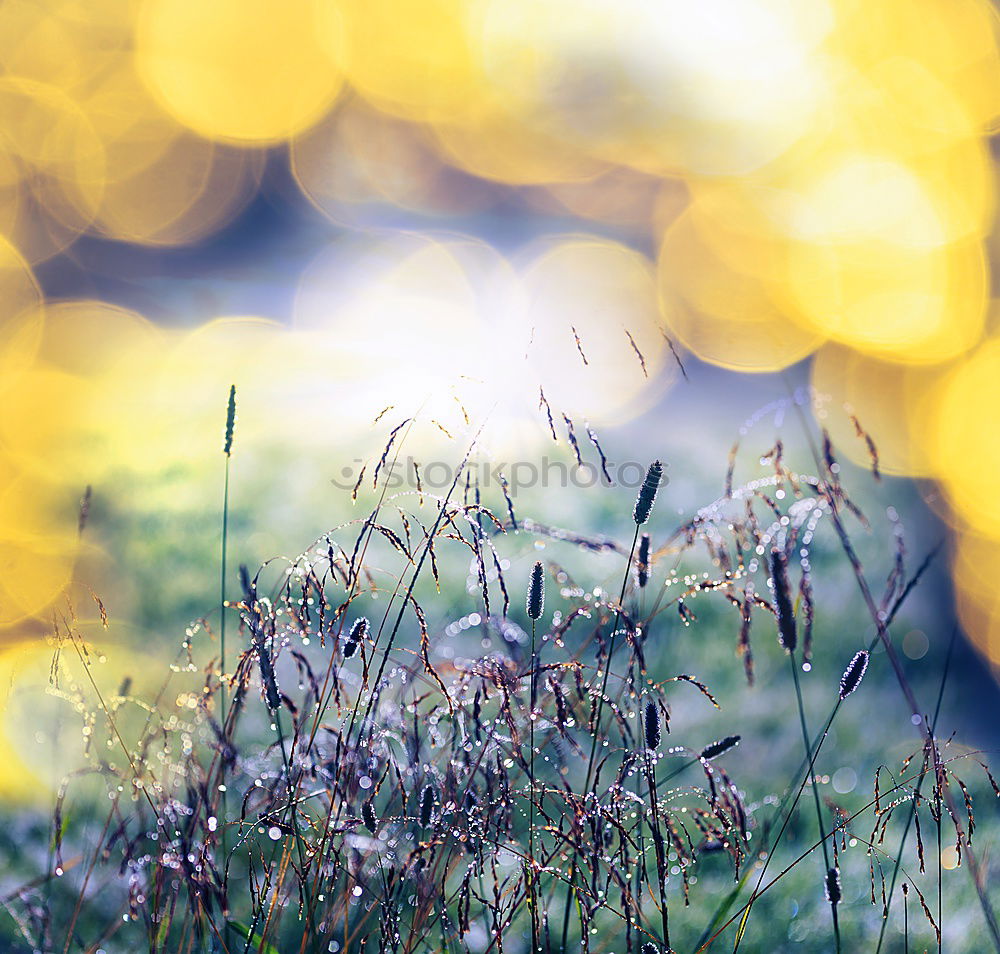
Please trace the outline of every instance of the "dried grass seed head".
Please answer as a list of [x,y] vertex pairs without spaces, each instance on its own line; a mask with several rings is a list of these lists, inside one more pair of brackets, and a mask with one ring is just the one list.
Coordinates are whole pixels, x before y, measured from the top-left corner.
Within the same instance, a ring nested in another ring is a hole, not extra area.
[[273,713],[278,711],[281,707],[281,697],[278,689],[270,652],[262,639],[258,646],[258,656],[262,682],[265,692],[265,698],[268,709]]
[[777,622],[779,642],[786,652],[793,653],[797,644],[797,633],[788,577],[787,557],[782,549],[776,547],[771,549],[770,560],[771,582],[774,600],[774,606]]
[[635,523],[640,526],[646,523],[650,515],[662,478],[662,463],[657,459],[649,466],[642,485],[639,491],[633,513]]
[[742,736],[736,735],[732,735],[711,743],[702,750],[700,754],[700,758],[705,761],[709,761],[726,753],[739,744]]
[[644,588],[648,584],[649,572],[650,536],[648,533],[643,533],[640,539],[637,567],[638,577],[638,584],[640,588]]
[[656,751],[659,747],[661,739],[661,728],[658,710],[654,701],[651,700],[646,702],[644,713],[644,731],[646,748],[652,751]]
[[352,626],[346,639],[343,652],[345,660],[351,658],[357,651],[361,642],[367,635],[369,628],[369,620],[365,617],[359,617]]
[[824,891],[826,899],[830,904],[835,905],[839,904],[842,898],[842,893],[839,869],[836,867],[830,867],[827,872],[824,881]]
[[226,456],[230,456],[233,442],[236,408],[236,389],[234,383],[230,389],[228,401],[224,447],[224,452]]
[[842,701],[857,689],[865,674],[869,660],[869,654],[867,650],[861,650],[855,654],[840,681],[839,696]]
[[422,789],[420,805],[420,823],[422,827],[428,827],[431,821],[435,798],[435,791],[433,786],[429,784]]
[[541,617],[544,607],[544,566],[539,560],[534,565],[532,569],[526,604],[527,614],[530,619],[537,620]]

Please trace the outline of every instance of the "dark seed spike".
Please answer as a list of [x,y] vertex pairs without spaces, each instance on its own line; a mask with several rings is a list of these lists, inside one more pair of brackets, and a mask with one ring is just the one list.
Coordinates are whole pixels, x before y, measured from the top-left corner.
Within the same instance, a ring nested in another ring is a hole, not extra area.
[[662,463],[657,459],[649,467],[637,497],[633,515],[636,524],[640,526],[647,522],[662,479]]
[[800,582],[799,590],[801,598],[803,645],[803,662],[810,661],[812,654],[812,638],[814,617],[815,611],[810,573],[804,570]]
[[650,536],[648,533],[643,533],[640,540],[637,564],[638,580],[638,584],[640,588],[644,588],[648,584],[649,572]]
[[869,654],[867,650],[861,650],[855,654],[840,681],[839,698],[843,700],[857,689],[866,672],[869,660]]
[[360,644],[367,634],[369,629],[369,620],[365,617],[360,617],[353,625],[347,636],[343,649],[344,659],[349,659],[355,655]]
[[435,799],[435,793],[433,785],[428,785],[422,790],[420,805],[420,822],[421,826],[426,828],[430,823]]
[[359,474],[356,482],[352,490],[352,501],[356,501],[360,487],[365,475],[367,465],[363,465]]
[[661,739],[661,728],[658,710],[654,701],[651,700],[646,703],[644,714],[644,731],[646,748],[651,751],[656,751],[659,747]]
[[505,476],[501,473],[500,478],[501,486],[505,500],[512,529],[516,531],[519,529],[514,509],[513,501],[509,489],[509,484]]
[[236,414],[236,389],[234,383],[230,389],[228,401],[224,448],[224,452],[226,456],[230,456],[233,442],[235,418]]
[[658,949],[655,944],[651,942],[648,942],[642,945],[641,954],[659,954]]
[[379,475],[386,463],[390,452],[395,442],[400,431],[409,423],[411,419],[407,418],[390,431],[386,446],[378,463],[375,468],[373,475],[372,484],[374,490],[377,486]]
[[737,456],[740,444],[738,440],[732,445],[729,454],[725,481],[724,494],[727,499],[731,499],[733,494],[733,480]]
[[240,564],[239,569],[239,577],[241,589],[247,599],[250,598],[252,584],[248,568],[246,564]]
[[258,645],[258,655],[262,681],[265,691],[265,698],[268,709],[273,713],[278,711],[281,707],[281,697],[278,690],[271,655],[262,638]]
[[82,535],[88,519],[91,506],[93,492],[92,487],[89,483],[85,488],[79,504],[78,517],[78,535]]
[[599,441],[598,436],[589,423],[585,421],[585,426],[589,439],[596,449],[600,459],[600,463],[603,476],[609,487],[612,486],[614,482],[608,470],[608,463],[607,458]]
[[839,904],[842,898],[842,893],[839,869],[836,867],[830,867],[827,872],[824,885],[826,899],[830,904],[835,905]]
[[374,834],[378,825],[377,817],[371,800],[367,800],[362,803],[361,808],[362,818],[366,827]]
[[550,677],[549,682],[551,688],[555,699],[557,725],[562,729],[567,729],[570,717],[567,702],[564,693],[560,684]]
[[571,326],[571,328],[578,352],[585,366],[589,365],[589,362],[583,348],[580,337],[575,326]]
[[701,752],[699,756],[703,761],[709,761],[722,755],[738,745],[741,739],[740,735],[732,735],[712,743],[705,747]]
[[544,566],[539,560],[533,565],[526,603],[527,614],[530,619],[537,620],[541,617],[544,607]]
[[562,412],[562,416],[567,429],[567,438],[574,452],[577,465],[582,467],[582,458],[578,441],[575,432],[573,421],[565,412]]
[[622,328],[635,354],[639,361],[642,372],[645,378],[649,377],[645,359],[634,338],[627,328]]
[[673,341],[665,332],[660,332],[666,341],[673,357],[685,380],[689,380],[685,367],[682,361]]
[[786,554],[779,548],[775,547],[771,551],[770,567],[772,588],[774,599],[774,608],[777,620],[779,642],[789,654],[795,650],[797,643],[796,623],[790,593]]
[[539,409],[544,409],[546,413],[548,425],[553,441],[558,442],[558,438],[555,430],[552,412],[543,390],[540,385],[539,390]]

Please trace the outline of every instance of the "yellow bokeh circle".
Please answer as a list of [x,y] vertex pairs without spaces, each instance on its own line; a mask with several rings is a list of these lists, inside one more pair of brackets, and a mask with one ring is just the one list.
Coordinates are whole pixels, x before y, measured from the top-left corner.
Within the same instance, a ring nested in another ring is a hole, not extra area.
[[315,0],[226,0],[147,0],[140,11],[136,34],[136,60],[140,74],[165,109],[185,125],[206,137],[245,143],[264,143],[284,140],[317,121],[328,110],[342,88],[343,72],[337,57],[339,20],[329,3],[321,5]]
[[1000,443],[995,438],[997,409],[1000,405],[1000,339],[993,339],[984,345],[945,379],[936,395],[936,411],[932,427],[928,431],[928,449],[949,501],[962,517],[981,532],[1000,537],[1000,497],[996,492],[1000,463]]

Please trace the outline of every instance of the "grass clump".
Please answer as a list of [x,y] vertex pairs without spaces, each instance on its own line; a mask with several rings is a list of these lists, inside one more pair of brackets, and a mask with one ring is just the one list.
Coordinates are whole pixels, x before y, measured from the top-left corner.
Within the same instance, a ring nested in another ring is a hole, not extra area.
[[[22,942],[62,950],[353,952],[558,952],[644,954],[734,949],[792,950],[793,940],[773,937],[773,900],[788,884],[812,884],[813,908],[828,903],[833,919],[810,921],[814,950],[870,950],[884,931],[898,879],[917,896],[936,943],[946,912],[926,902],[912,867],[925,868],[928,826],[975,868],[973,789],[957,772],[983,763],[926,724],[897,771],[875,773],[873,797],[847,807],[821,793],[819,776],[846,699],[864,700],[877,647],[925,570],[895,582],[874,618],[875,637],[811,695],[804,691],[807,625],[825,593],[814,567],[840,553],[849,580],[868,581],[842,518],[858,509],[829,465],[836,450],[826,441],[815,474],[790,469],[779,454],[775,474],[738,484],[729,470],[725,493],[673,527],[653,513],[664,467],[651,464],[632,510],[632,543],[554,530],[532,515],[516,520],[507,485],[495,511],[470,482],[464,463],[446,494],[389,495],[383,482],[370,512],[321,536],[297,558],[240,572],[240,592],[221,602],[239,619],[239,651],[231,668],[220,664],[210,639],[189,638],[158,699],[145,704],[146,720],[126,736],[116,708],[101,698],[99,717],[126,762],[93,764],[111,796],[100,825],[66,829],[62,821],[71,784],[60,794],[50,870],[9,898]],[[762,650],[757,656],[768,697],[796,714],[804,752],[779,779],[772,760],[742,758],[750,743],[765,753],[775,743],[737,711],[724,712],[711,676],[691,675],[682,635],[699,623],[693,605],[709,618],[719,681],[752,680],[751,632],[774,628],[792,674]],[[184,722],[169,710],[167,682],[201,680]],[[614,560],[613,582],[570,575],[558,549],[604,568]],[[58,636],[89,672],[86,642],[69,619]],[[795,881],[808,856],[823,860],[823,877]],[[523,612],[510,610],[515,567],[522,567]],[[809,784],[816,818],[805,825],[797,806]],[[467,580],[450,584],[450,554],[470,568]],[[989,897],[977,890],[987,939],[993,937]],[[808,701],[825,707],[818,734],[809,730]],[[543,561],[525,552],[528,538],[550,541]],[[70,841],[82,876],[62,877]],[[825,553],[818,543],[819,524],[835,524]],[[406,440],[397,426],[379,465]],[[870,870],[871,907],[856,878]],[[906,938],[917,932],[904,905]],[[909,814],[902,836],[891,822]],[[765,881],[773,857],[782,868]]]

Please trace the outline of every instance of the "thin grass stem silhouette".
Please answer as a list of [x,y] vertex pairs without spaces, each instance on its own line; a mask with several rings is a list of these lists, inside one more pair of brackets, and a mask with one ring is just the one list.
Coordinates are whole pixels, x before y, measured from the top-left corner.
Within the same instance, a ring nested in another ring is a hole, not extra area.
[[[875,954],[880,954],[884,940],[889,911],[894,894],[903,854],[913,822],[924,778],[922,775],[917,783],[913,799],[911,800],[904,829],[896,855],[890,880],[890,885],[887,897],[885,917],[883,919]],[[936,731],[946,684],[948,679],[957,632],[953,627],[946,656],[931,725],[932,733]]]
[[[799,674],[793,649],[788,655],[794,683],[799,718],[806,757],[810,759],[809,778],[816,811],[819,836],[821,840],[823,854],[824,872],[831,870],[827,845],[824,835],[824,821],[815,773],[814,764],[816,755],[812,752],[805,714]],[[836,951],[841,952],[841,940],[837,907],[839,899],[835,900],[831,896],[830,900]]]

